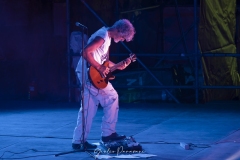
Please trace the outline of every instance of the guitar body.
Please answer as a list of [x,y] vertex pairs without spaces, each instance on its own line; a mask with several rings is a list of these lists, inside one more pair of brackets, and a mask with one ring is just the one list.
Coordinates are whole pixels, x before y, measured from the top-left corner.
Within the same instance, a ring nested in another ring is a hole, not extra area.
[[[89,71],[89,76],[91,81],[94,86],[95,87],[99,89],[103,89],[104,88],[108,85],[108,81],[114,79],[114,77],[110,71],[109,73],[106,77],[102,77],[101,75],[94,67],[90,66]],[[109,62],[107,61],[102,64],[107,67],[109,66]]]
[[[116,64],[110,68],[110,72],[108,73],[106,77],[102,77],[102,76],[94,67],[90,66],[89,71],[89,76],[91,81],[94,86],[95,87],[99,89],[103,89],[104,88],[108,85],[108,81],[114,79],[115,77],[116,76],[112,75],[112,72],[118,68],[120,66],[124,64],[124,61],[122,61],[117,64]],[[136,55],[134,54],[130,54],[130,57],[129,57],[133,63],[136,59]],[[102,65],[107,66],[105,67],[109,67],[109,61],[105,61]]]

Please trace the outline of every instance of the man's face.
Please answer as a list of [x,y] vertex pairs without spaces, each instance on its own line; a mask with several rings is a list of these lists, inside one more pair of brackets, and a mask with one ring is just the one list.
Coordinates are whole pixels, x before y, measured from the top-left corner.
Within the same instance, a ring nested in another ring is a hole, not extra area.
[[113,38],[115,43],[118,43],[120,41],[124,41],[126,39],[119,34],[115,34]]

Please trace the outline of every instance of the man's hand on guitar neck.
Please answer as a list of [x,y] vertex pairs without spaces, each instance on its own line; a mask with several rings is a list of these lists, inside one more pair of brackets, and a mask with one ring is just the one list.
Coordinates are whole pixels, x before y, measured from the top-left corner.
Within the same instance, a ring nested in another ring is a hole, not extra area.
[[100,65],[97,69],[103,78],[106,77],[110,70],[109,67],[103,66],[105,65]]
[[116,69],[123,70],[131,63],[131,59],[129,58],[126,59],[122,61],[122,64]]

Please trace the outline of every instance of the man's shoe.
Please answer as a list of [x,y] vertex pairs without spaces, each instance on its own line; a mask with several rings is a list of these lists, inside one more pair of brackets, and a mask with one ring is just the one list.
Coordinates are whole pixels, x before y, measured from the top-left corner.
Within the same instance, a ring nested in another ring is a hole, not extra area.
[[[86,140],[83,145],[84,145],[84,149],[87,150],[88,149],[92,150],[97,148],[97,145],[92,144],[87,142]],[[81,149],[81,144],[76,144],[72,143],[72,148],[76,150],[77,150]]]
[[90,150],[98,148],[96,147],[98,146],[91,143],[89,143],[86,141],[85,140],[84,145],[85,149],[90,149]]
[[102,140],[103,142],[107,142],[112,141],[121,140],[127,137],[124,135],[118,135],[115,131],[115,133],[110,134],[112,135],[106,136],[102,136]]
[[81,149],[81,145],[80,144],[76,144],[72,143],[72,147],[74,150],[78,150]]

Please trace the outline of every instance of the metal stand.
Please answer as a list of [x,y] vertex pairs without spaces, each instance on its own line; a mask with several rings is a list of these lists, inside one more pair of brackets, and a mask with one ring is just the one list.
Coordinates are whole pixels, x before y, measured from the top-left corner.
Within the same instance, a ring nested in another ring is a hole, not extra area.
[[82,58],[82,77],[81,92],[82,99],[81,102],[82,112],[81,110],[82,114],[82,137],[81,144],[83,147],[83,149],[86,149],[85,144],[84,146],[85,132],[85,124],[84,109],[84,94],[85,78],[85,71],[86,67],[85,69],[86,66],[84,62],[85,62],[83,57],[84,51],[84,28],[86,27],[82,26],[81,25],[82,31],[82,56],[81,54]]
[[75,150],[66,152],[62,152],[57,154],[55,154],[55,157],[62,155],[73,153],[78,152],[85,152],[89,154],[89,155],[95,159],[95,156],[88,151],[83,149],[78,149],[80,150]]
[[91,150],[87,150],[85,144],[84,146],[85,134],[85,123],[84,106],[84,93],[85,79],[85,75],[86,65],[83,57],[84,49],[84,29],[87,29],[87,27],[83,25],[82,25],[78,22],[76,22],[76,26],[81,27],[82,31],[82,56],[81,54],[82,58],[82,77],[81,92],[81,96],[82,100],[81,98],[82,120],[82,134],[80,146],[80,149],[71,151],[63,152],[56,154],[55,153],[55,157],[62,155],[78,152],[84,152],[88,153],[91,157],[95,158],[95,156],[89,152]]

